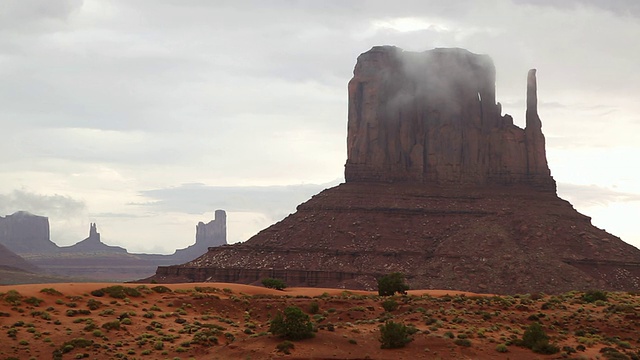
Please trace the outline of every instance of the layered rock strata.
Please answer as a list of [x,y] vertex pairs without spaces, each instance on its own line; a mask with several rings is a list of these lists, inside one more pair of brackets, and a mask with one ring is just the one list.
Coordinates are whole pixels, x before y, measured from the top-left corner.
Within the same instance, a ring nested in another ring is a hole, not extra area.
[[535,69],[530,71],[527,78],[526,128],[514,126],[511,116],[501,114],[500,104],[495,102],[495,68],[489,56],[473,54],[463,49],[437,49],[421,53],[408,53],[394,47],[375,47],[359,57],[349,86],[348,157],[345,167],[346,183],[324,191],[299,206],[296,212],[241,244],[210,248],[207,254],[183,265],[159,268],[152,279],[159,282],[190,281],[230,281],[258,284],[262,277],[277,276],[293,285],[374,289],[377,276],[396,271],[405,273],[412,287],[462,290],[495,293],[557,292],[595,288],[640,291],[640,250],[591,225],[590,218],[579,213],[567,202],[557,197],[546,159],[542,124],[537,112],[537,86]]

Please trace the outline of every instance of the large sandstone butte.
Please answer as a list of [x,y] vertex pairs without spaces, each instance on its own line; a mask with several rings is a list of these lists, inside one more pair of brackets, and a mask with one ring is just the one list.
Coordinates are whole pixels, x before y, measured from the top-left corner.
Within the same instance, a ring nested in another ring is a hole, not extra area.
[[615,290],[640,290],[640,250],[593,226],[589,217],[580,214],[566,201],[559,198],[546,161],[545,142],[537,112],[536,71],[530,70],[527,80],[526,128],[514,126],[511,116],[501,114],[500,104],[495,102],[495,68],[490,58],[461,49],[437,49],[420,53],[405,52],[397,47],[375,47],[359,57],[349,89],[348,156],[345,169],[346,183],[323,191],[298,207],[296,212],[241,244],[210,248],[207,254],[180,266],[159,267],[153,279],[159,282],[186,281],[215,281],[257,283],[264,277],[278,277],[293,285],[374,289],[377,276],[395,271],[405,273],[412,288],[434,288],[496,293],[555,292],[596,288]]

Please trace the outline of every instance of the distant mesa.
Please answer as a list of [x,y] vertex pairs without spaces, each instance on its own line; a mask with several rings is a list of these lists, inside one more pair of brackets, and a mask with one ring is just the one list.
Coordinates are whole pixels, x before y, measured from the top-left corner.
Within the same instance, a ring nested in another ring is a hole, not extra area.
[[341,287],[373,290],[378,276],[395,271],[405,273],[412,288],[458,290],[489,293],[557,292],[593,289],[640,291],[640,250],[593,226],[590,220],[556,195],[556,186],[547,164],[542,124],[537,111],[537,82],[535,69],[526,76],[526,128],[518,128],[495,100],[495,67],[489,56],[475,54],[463,49],[437,49],[416,53],[389,46],[379,46],[360,55],[349,86],[346,183],[323,191],[297,207],[297,211],[241,244],[212,248],[203,256],[179,266],[161,266],[150,280],[161,282],[218,281],[258,284],[265,277],[281,278],[291,286]]
[[216,247],[228,244],[227,243],[226,214],[224,210],[216,210],[214,214],[214,220],[207,223],[199,222],[196,227],[196,238],[194,244],[186,248],[176,250],[172,256],[176,259],[176,264],[194,259],[199,256],[207,252],[209,247]]
[[19,211],[13,214],[2,218],[0,215],[0,244],[2,244],[12,251],[19,254],[35,252],[54,252],[58,251],[58,246],[50,240],[49,225],[48,218],[41,216],[35,215],[25,211]]
[[74,245],[63,247],[58,246],[50,240],[49,222],[48,218],[22,211],[0,218],[0,245],[6,246],[7,253],[0,251],[0,266],[9,266],[35,272],[40,272],[78,278],[86,280],[124,281],[133,280],[152,275],[159,265],[171,265],[187,262],[207,252],[208,248],[226,244],[226,213],[222,210],[215,210],[215,219],[206,224],[200,222],[196,227],[196,240],[194,244],[184,249],[176,250],[173,255],[150,254],[132,254],[122,247],[104,244],[94,222],[90,224],[88,237]]

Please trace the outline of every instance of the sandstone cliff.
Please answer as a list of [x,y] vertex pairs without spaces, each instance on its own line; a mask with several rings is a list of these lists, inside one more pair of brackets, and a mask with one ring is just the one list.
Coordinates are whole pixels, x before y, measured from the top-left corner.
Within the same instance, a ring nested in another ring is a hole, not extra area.
[[354,71],[354,77],[349,83],[349,113],[347,147],[348,159],[345,168],[345,181],[383,181],[449,184],[531,184],[547,191],[555,191],[555,184],[547,167],[544,138],[537,112],[535,69],[529,73],[527,89],[527,122],[524,130],[514,125],[511,115],[501,115],[501,105],[495,101],[495,67],[488,55],[477,55],[463,49],[436,49],[420,53],[405,52],[397,47],[376,47],[360,56]]

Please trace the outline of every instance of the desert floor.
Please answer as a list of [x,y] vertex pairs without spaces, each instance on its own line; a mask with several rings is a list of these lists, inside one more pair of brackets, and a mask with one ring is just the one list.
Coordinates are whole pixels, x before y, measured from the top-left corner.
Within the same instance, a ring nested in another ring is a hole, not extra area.
[[[640,359],[640,294],[609,293],[606,301],[586,302],[578,292],[552,296],[538,294],[507,296],[482,295],[450,291],[410,291],[407,296],[381,297],[373,292],[310,288],[288,288],[282,291],[247,285],[215,283],[165,285],[172,291],[158,292],[151,290],[159,285],[78,283],[0,286],[0,359],[213,359],[557,359]],[[314,338],[293,342],[295,347],[287,355],[276,348],[284,340],[269,333],[269,320],[288,306],[297,306],[308,314],[316,330]],[[522,337],[527,326],[536,321],[541,323],[553,343],[560,347],[560,352],[553,355],[541,355],[510,343]],[[387,319],[414,327],[413,341],[401,349],[380,349],[380,327]],[[118,298],[91,295],[92,291],[115,285],[136,288],[141,293]],[[400,306],[391,312],[384,311],[382,302],[394,299]],[[506,352],[499,352],[496,347],[506,343]]]

